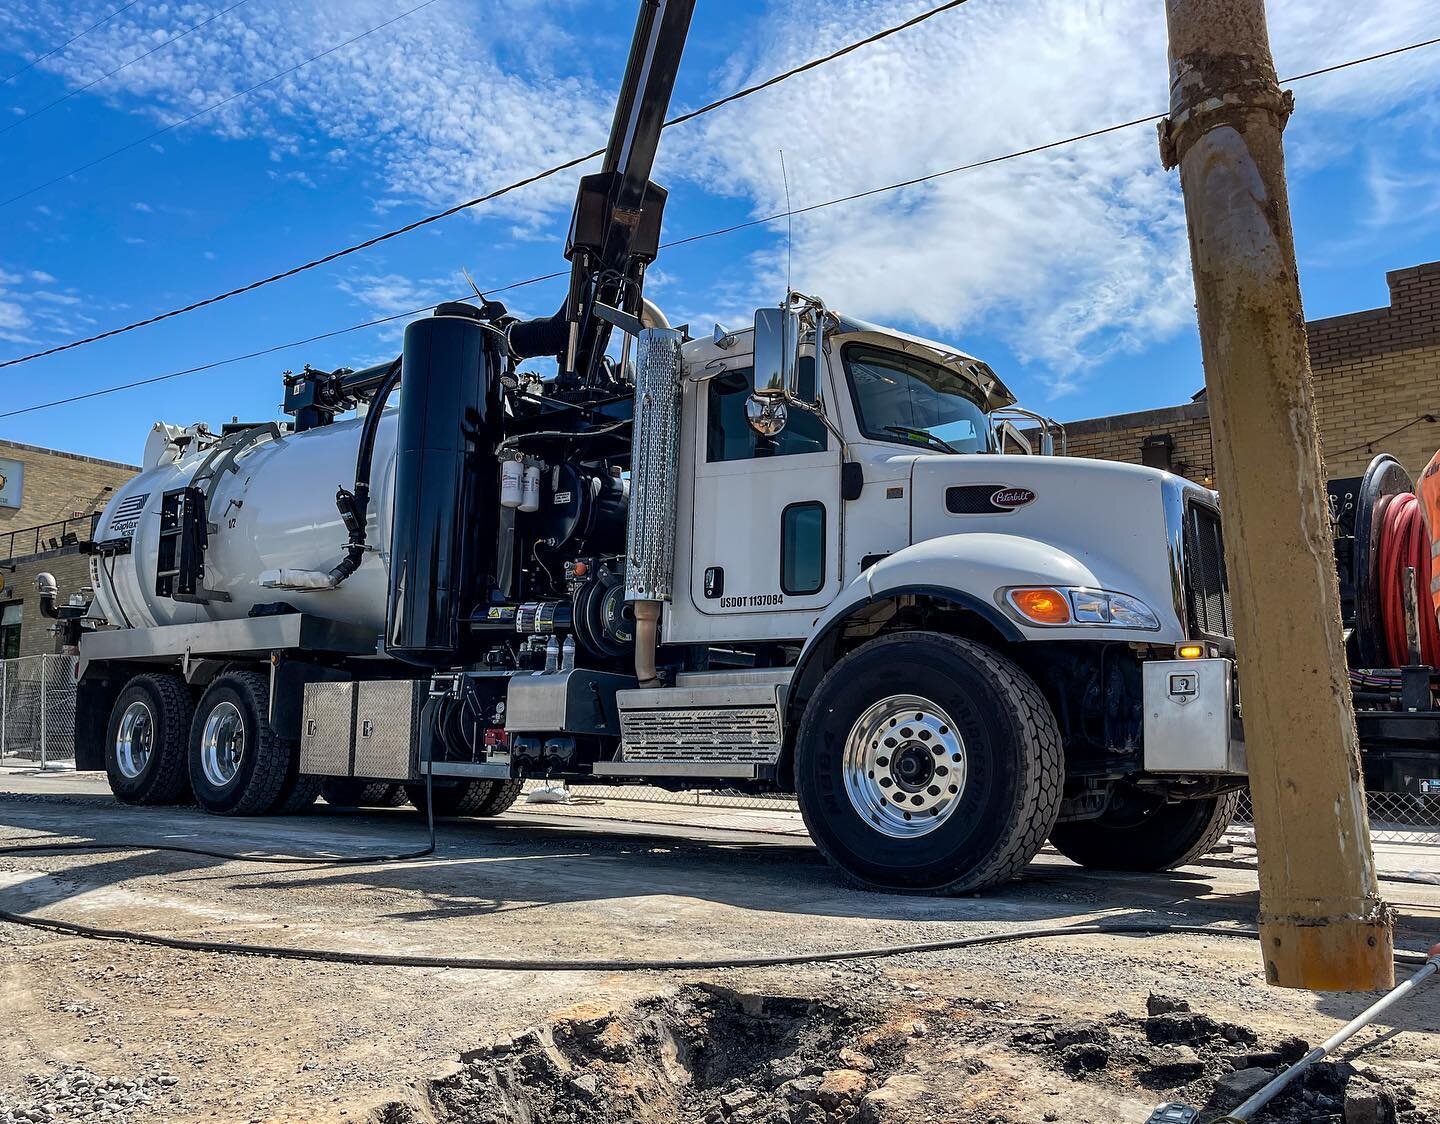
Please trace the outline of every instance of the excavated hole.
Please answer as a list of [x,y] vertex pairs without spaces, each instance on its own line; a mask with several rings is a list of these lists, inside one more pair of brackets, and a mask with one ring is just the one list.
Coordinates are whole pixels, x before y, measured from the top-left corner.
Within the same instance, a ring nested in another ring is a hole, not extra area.
[[843,1008],[813,999],[736,993],[713,985],[683,989],[676,997],[650,1000],[624,1016],[605,1012],[558,1016],[550,1025],[531,1029],[515,1039],[465,1055],[463,1072],[432,1084],[429,1101],[438,1121],[471,1124],[710,1124],[721,1120],[759,1124],[849,1124],[860,1116],[862,1096],[881,1081],[891,1067],[880,1049],[871,1057],[851,1048],[863,1028],[861,1018]]
[[[1217,1119],[1309,1048],[1297,1038],[1266,1039],[1250,1028],[1194,1012],[1185,1001],[1151,994],[1140,1013],[1079,1020],[1030,1011],[1026,1004],[964,998],[923,1004],[924,1021],[914,1003],[863,1012],[826,1000],[742,993],[702,984],[618,1013],[592,1006],[572,1009],[513,1038],[461,1055],[462,1070],[425,1087],[426,1106],[394,1101],[369,1114],[376,1124],[669,1124],[905,1124],[928,1119],[970,1124],[1025,1124],[1068,1118],[1055,1108],[1093,1102],[1176,1101],[1198,1106],[1205,1121]],[[1337,1059],[1318,1064],[1255,1120],[1260,1124],[1440,1124],[1428,1105],[1417,1103],[1417,1088],[1367,1066]],[[1088,1087],[1089,1101],[1065,1101],[1065,1087]]]

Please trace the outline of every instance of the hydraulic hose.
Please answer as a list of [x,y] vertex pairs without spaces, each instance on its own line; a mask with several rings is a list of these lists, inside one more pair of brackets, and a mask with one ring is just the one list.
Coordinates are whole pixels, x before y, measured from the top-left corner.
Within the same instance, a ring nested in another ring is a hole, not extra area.
[[1431,666],[1440,665],[1440,635],[1430,595],[1431,572],[1430,541],[1417,497],[1409,492],[1391,496],[1377,513],[1380,521],[1379,557],[1376,577],[1383,639],[1389,666],[1405,666],[1410,662],[1406,606],[1407,567],[1415,570],[1421,662]]
[[359,568],[364,556],[367,536],[366,531],[375,440],[386,401],[401,379],[402,359],[397,357],[376,390],[362,425],[357,455],[354,489],[350,492],[342,488],[337,492],[337,506],[349,532],[345,556],[329,573],[333,588],[343,582]]

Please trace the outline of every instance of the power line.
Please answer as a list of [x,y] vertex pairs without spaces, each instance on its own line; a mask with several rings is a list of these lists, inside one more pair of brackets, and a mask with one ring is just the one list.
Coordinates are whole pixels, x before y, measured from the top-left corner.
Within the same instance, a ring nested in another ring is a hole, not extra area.
[[[779,221],[792,215],[808,213],[1055,149],[1161,120],[1166,114],[1157,113],[1022,149],[785,211],[661,243],[661,249],[671,249]],[[439,302],[434,300],[417,309],[351,325],[300,340],[275,345],[264,349],[186,369],[0,413],[0,420],[168,380],[270,354],[423,313]],[[1440,42],[1438,38],[1283,79],[1285,83],[1301,81]],[[557,271],[485,290],[487,296],[566,276],[566,271]],[[1420,422],[1433,420],[1432,415],[1422,415],[1400,428],[1405,429]],[[1371,441],[1378,441],[1394,434],[1397,430]],[[470,293],[452,299],[468,299]]]
[[74,42],[100,27],[136,4],[140,0],[129,0],[107,16],[86,28],[58,46],[43,53],[0,81],[0,85],[5,85],[20,75],[26,72],[46,59],[62,51]]
[[[0,369],[93,343],[200,309],[286,279],[390,240],[573,168],[604,153],[603,147],[487,193],[426,216],[384,233],[226,292],[113,329],[24,356],[0,362]],[[667,121],[664,128],[687,122],[747,96],[846,55],[860,48],[910,28],[934,16],[961,6],[968,0],[950,0],[917,16],[786,71]],[[100,161],[98,160],[0,203],[1,208]],[[153,138],[157,133],[126,146],[130,148]]]
[[353,44],[433,4],[437,0],[423,0],[423,2],[394,17],[302,61],[247,88],[241,90],[107,153],[75,167],[60,175],[0,201],[0,208],[13,204],[150,141],[238,99],[245,97],[313,63]]
[[0,136],[25,124],[51,109],[90,89],[132,65],[162,50],[250,1],[237,0],[233,4],[190,27],[91,81],[68,92],[0,129]]
[[[321,341],[425,313],[441,302],[431,301],[418,308],[327,331],[299,340],[291,341],[195,366],[0,413],[0,420],[171,380]],[[557,271],[486,290],[486,296],[493,295],[567,276],[569,271]],[[450,299],[460,301],[474,297],[468,291]]]

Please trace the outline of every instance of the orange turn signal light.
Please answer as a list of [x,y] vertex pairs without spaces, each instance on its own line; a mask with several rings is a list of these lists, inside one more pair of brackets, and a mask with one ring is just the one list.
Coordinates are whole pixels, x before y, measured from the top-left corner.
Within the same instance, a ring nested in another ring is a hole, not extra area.
[[1036,623],[1047,625],[1060,625],[1069,623],[1071,619],[1069,601],[1065,594],[1055,588],[1025,588],[1012,590],[1008,595],[1011,604],[1022,616]]
[[1205,654],[1205,650],[1203,645],[1197,644],[1182,644],[1177,646],[1176,651],[1178,658],[1183,659],[1201,659]]

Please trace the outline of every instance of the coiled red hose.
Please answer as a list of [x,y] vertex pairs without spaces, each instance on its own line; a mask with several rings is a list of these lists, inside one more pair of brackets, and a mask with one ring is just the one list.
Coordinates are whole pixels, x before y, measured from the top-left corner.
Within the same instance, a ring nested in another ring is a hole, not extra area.
[[1431,597],[1431,544],[1417,496],[1409,492],[1385,497],[1376,513],[1381,528],[1377,576],[1382,635],[1390,666],[1403,666],[1409,662],[1404,593],[1407,567],[1415,568],[1421,663],[1440,667],[1440,634]]

